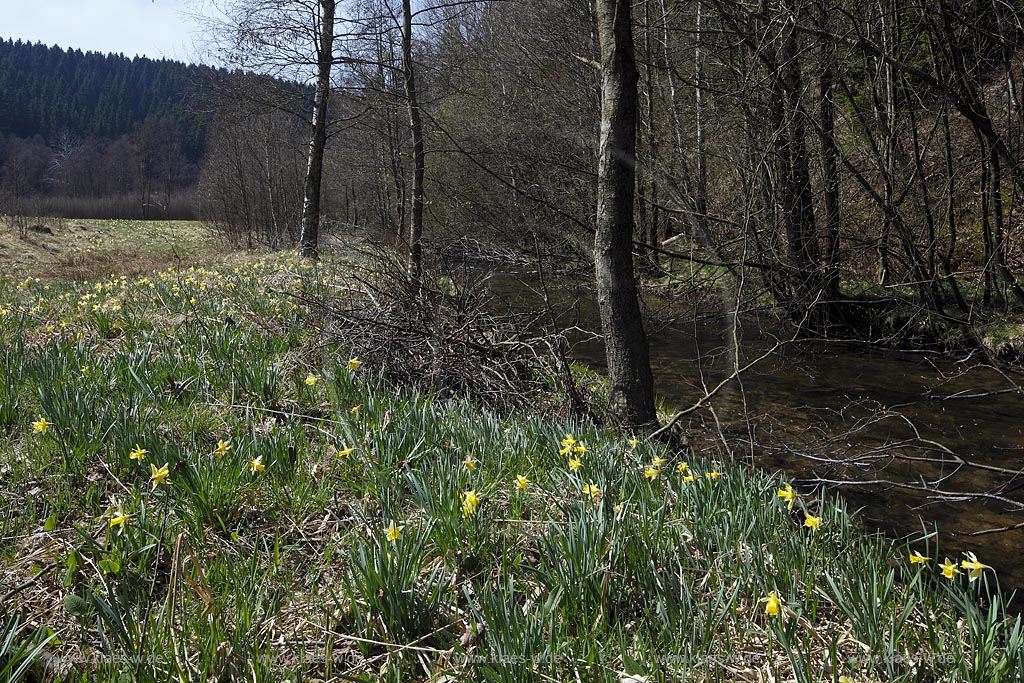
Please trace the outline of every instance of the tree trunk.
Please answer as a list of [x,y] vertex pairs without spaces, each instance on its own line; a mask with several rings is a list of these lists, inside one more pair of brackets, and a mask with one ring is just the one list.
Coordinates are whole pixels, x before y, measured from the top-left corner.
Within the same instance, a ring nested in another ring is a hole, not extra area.
[[[659,148],[655,130],[655,91],[653,74],[658,68],[659,60],[652,49],[651,30],[644,31],[644,89],[645,99],[644,126],[646,158],[641,168],[643,173],[639,188],[639,214],[640,226],[639,237],[641,242],[652,247],[646,254],[647,266],[657,267],[659,255],[657,249],[660,244],[659,170]],[[651,26],[650,0],[644,0],[644,21],[646,25]],[[649,187],[649,194],[644,190]]]
[[991,186],[994,228],[993,248],[994,252],[994,264],[998,275],[1012,295],[1018,305],[1024,305],[1024,291],[1007,265],[1005,238],[1005,225],[1001,183],[1001,170],[1000,157],[992,151],[990,158],[991,168]]
[[414,291],[419,291],[422,272],[422,238],[423,228],[425,151],[421,115],[417,97],[414,66],[412,58],[412,19],[411,0],[403,0],[402,62],[405,88],[408,106],[413,147],[413,167],[412,206],[409,236],[409,276]]
[[940,255],[947,282],[953,295],[958,307],[962,313],[969,313],[970,309],[960,289],[953,266],[953,260],[956,254],[957,239],[956,200],[956,187],[952,145],[948,112],[944,110],[942,114],[942,119],[944,135],[944,153],[946,176],[946,210],[947,228],[949,237],[947,249]]
[[[384,140],[381,144],[381,165],[385,170],[385,178],[382,182],[381,192],[383,196],[383,203],[381,209],[381,223],[385,228],[387,239],[395,239],[402,243],[406,238],[406,190],[404,173],[401,167],[401,144],[399,140],[400,126],[397,109],[391,106],[389,101],[382,114],[383,120],[381,124],[385,131]],[[376,38],[377,84],[380,93],[386,97],[392,92],[392,81],[388,74],[395,63],[394,45],[389,38],[387,42],[387,51],[385,51],[386,34],[382,29]],[[393,202],[391,195],[394,190]]]
[[656,422],[648,344],[642,321],[635,280],[632,248],[636,137],[638,110],[637,86],[639,77],[634,54],[630,0],[596,0],[596,15],[601,57],[601,118],[597,183],[597,210],[594,254],[598,301],[605,342],[610,387],[609,406],[613,419],[623,426],[638,428],[653,426]]
[[[800,61],[795,29],[790,25],[780,37],[774,70],[775,74],[769,107],[769,116],[773,129],[773,143],[778,165],[778,198],[786,239],[791,294],[787,303],[788,312],[793,322],[802,328],[819,331],[823,328],[828,306],[821,301],[823,290],[820,249],[817,238],[805,135],[805,113],[801,101],[803,90]],[[787,23],[795,23],[794,9],[786,6]]]
[[981,158],[980,168],[981,220],[983,253],[982,264],[982,302],[986,308],[991,305],[992,295],[992,279],[991,275],[992,261],[992,250],[991,227],[989,213],[989,171],[988,160],[996,154],[991,153],[984,137],[979,134],[978,138]]
[[[824,39],[820,39],[819,111],[822,170],[824,193],[825,227],[826,242],[825,279],[826,300],[836,301],[840,296],[839,267],[841,216],[840,211],[840,180],[838,166],[838,148],[835,136],[834,105],[833,98],[835,58],[835,45]],[[819,28],[825,31],[828,27],[828,14],[824,2],[818,1]]]
[[333,59],[335,0],[320,0],[320,30],[317,54],[317,78],[313,109],[312,126],[305,179],[303,185],[304,198],[299,241],[300,256],[316,259],[319,254],[318,242],[319,238],[321,187],[324,151],[326,144],[326,121],[330,90],[330,78]]
[[937,251],[937,234],[927,173],[924,164],[925,157],[918,132],[919,126],[914,106],[910,101],[906,100],[904,104],[910,120],[910,127],[914,158],[915,170],[921,194],[921,207],[924,214],[927,238],[926,255],[927,259],[922,267],[931,295],[931,299],[934,303],[936,310],[942,311],[944,297],[937,269],[938,256]]
[[[885,139],[880,168],[883,178],[885,212],[878,244],[879,270],[878,283],[883,287],[889,286],[892,279],[889,244],[893,223],[891,217],[895,212],[894,202],[895,192],[896,156],[898,144],[897,133],[897,113],[895,103],[895,70],[889,62],[882,61],[880,65],[881,71],[881,98],[875,97]],[[888,3],[879,7],[880,28],[883,50],[888,54],[892,54],[895,30],[890,24],[895,21],[895,15],[889,11]]]
[[695,104],[694,113],[696,157],[696,185],[695,198],[697,218],[701,235],[708,235],[707,210],[707,173],[705,136],[704,87],[703,33],[704,27],[702,1],[698,0],[696,4],[694,56],[694,88]]

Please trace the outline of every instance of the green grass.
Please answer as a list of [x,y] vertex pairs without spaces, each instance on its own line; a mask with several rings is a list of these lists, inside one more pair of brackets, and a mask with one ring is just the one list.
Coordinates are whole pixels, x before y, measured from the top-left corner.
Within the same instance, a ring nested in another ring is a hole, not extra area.
[[1024,356],[1024,325],[1020,321],[1006,318],[994,318],[981,330],[980,336],[981,342],[995,357],[1012,362],[1020,363]]
[[[616,432],[529,414],[496,415],[474,405],[387,384],[383,367],[348,368],[349,349],[324,346],[292,291],[328,296],[345,271],[344,265],[312,267],[282,253],[248,262],[67,283],[23,279],[4,288],[0,326],[0,595],[19,588],[1,608],[0,672],[18,670],[40,647],[64,680],[649,681],[1017,681],[1024,676],[1020,619],[1007,614],[992,571],[943,578],[935,561],[908,563],[910,549],[941,559],[932,535],[905,546],[862,532],[841,499],[804,492],[790,509],[779,495],[780,477],[742,468],[727,454],[684,454]],[[167,480],[154,484],[151,473],[167,463]],[[766,613],[772,593],[780,599],[777,614]]]

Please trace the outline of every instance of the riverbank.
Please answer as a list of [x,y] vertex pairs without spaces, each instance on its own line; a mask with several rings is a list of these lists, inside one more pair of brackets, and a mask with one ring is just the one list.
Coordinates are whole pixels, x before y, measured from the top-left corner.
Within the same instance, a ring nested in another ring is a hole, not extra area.
[[[907,286],[881,286],[870,280],[843,280],[839,300],[828,303],[827,318],[819,330],[802,330],[800,337],[843,341],[903,351],[949,353],[978,352],[987,362],[1019,373],[1024,366],[1024,313],[1020,306],[997,297],[992,300],[984,296],[977,278],[964,278],[957,286],[968,303],[966,310],[960,310],[949,300],[938,306],[933,302],[924,305],[917,297],[920,293]],[[739,315],[775,311],[779,327],[792,326],[792,320],[787,319],[782,305],[769,294],[757,278],[742,278],[722,267],[690,263],[670,263],[663,269],[650,269],[641,281],[641,289],[650,297],[688,303],[701,311],[715,315],[737,307]]]
[[[861,525],[899,539],[910,539],[925,529],[941,531],[943,543],[955,554],[970,552],[993,558],[1006,590],[1024,587],[1024,570],[1016,560],[1024,533],[1019,527],[1021,507],[1016,487],[1024,437],[1019,416],[1024,413],[1024,396],[1014,389],[1013,374],[988,366],[981,354],[898,351],[872,344],[798,338],[771,313],[741,315],[735,319],[704,314],[676,302],[648,296],[645,300],[649,324],[650,355],[656,393],[669,414],[694,404],[717,386],[721,389],[701,409],[689,413],[677,426],[697,450],[727,451],[751,466],[785,472],[809,489],[822,484],[841,492],[854,508],[861,508]],[[563,279],[548,287],[548,300],[562,327],[599,328],[593,288],[588,281]],[[486,283],[497,299],[518,310],[544,310],[545,304],[537,280],[492,273]],[[578,333],[573,342],[572,357],[600,373],[606,359],[601,341]],[[746,367],[737,381],[726,381],[738,364]]]
[[901,545],[863,532],[841,499],[791,492],[786,480],[741,466],[728,452],[669,452],[662,445],[537,411],[494,412],[456,397],[398,386],[340,342],[327,347],[314,331],[324,310],[305,307],[309,299],[360,296],[344,261],[316,267],[276,254],[192,268],[71,283],[26,280],[3,290],[0,356],[8,379],[0,387],[2,490],[1,610],[22,615],[16,643],[55,634],[37,663],[74,680],[245,678],[249,680],[828,680],[1018,680],[1024,668],[1019,618],[1006,616],[993,573],[964,556],[947,559],[932,536]]

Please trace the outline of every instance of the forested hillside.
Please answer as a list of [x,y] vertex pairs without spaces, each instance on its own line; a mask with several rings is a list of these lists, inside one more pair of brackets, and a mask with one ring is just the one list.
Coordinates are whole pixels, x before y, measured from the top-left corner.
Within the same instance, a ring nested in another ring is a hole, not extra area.
[[[197,217],[195,191],[208,150],[210,129],[221,130],[220,140],[232,139],[235,146],[258,142],[267,112],[277,112],[278,124],[292,130],[308,112],[307,94],[295,83],[250,72],[115,54],[104,54],[0,39],[0,214],[139,219],[164,218],[191,219]],[[286,145],[300,144],[291,132]],[[220,196],[209,196],[207,202],[220,201]]]
[[193,115],[184,103],[194,84],[225,72],[204,66],[188,65],[164,59],[156,60],[143,57],[128,58],[120,54],[103,54],[7,39],[0,41],[0,134],[28,138],[38,135],[49,141],[64,133],[76,136],[115,139],[129,133],[149,116],[171,116],[181,129],[185,156],[194,163],[201,156],[205,129],[202,119]]
[[207,147],[207,133],[211,123],[211,90],[245,78],[240,72],[142,57],[129,58],[119,54],[104,54],[12,40],[0,41],[0,214],[122,218],[195,218],[194,190]]

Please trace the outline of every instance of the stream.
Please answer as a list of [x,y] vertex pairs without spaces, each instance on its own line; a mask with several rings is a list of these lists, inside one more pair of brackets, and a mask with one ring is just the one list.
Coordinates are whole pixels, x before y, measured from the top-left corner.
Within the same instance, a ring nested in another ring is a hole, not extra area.
[[[940,555],[958,559],[969,550],[995,569],[1005,592],[1024,587],[1024,566],[1018,560],[1024,541],[1024,529],[974,536],[965,534],[1024,523],[1024,513],[1010,513],[1000,501],[954,501],[883,483],[862,483],[881,480],[904,483],[939,480],[943,492],[998,492],[1016,501],[1024,499],[1024,477],[983,468],[1002,468],[1016,472],[1024,467],[1024,396],[1017,392],[965,398],[1008,388],[1007,380],[966,351],[954,355],[902,352],[847,343],[790,342],[772,315],[740,317],[736,346],[724,316],[696,316],[667,302],[651,298],[646,301],[652,369],[657,399],[668,413],[687,408],[730,375],[737,359],[741,367],[779,347],[723,387],[705,408],[688,415],[681,427],[698,454],[724,460],[731,458],[771,471],[785,471],[803,493],[813,492],[817,481],[859,483],[846,485],[827,483],[829,491],[839,490],[852,509],[860,509],[862,524],[899,539],[918,538],[926,531],[939,530]],[[549,298],[560,326],[599,331],[595,297],[589,283],[559,282],[549,286]],[[535,277],[490,272],[486,280],[489,291],[513,311],[539,311],[546,308]],[[580,335],[571,355],[601,372],[606,368],[601,340]],[[981,466],[956,468],[954,456]]]

